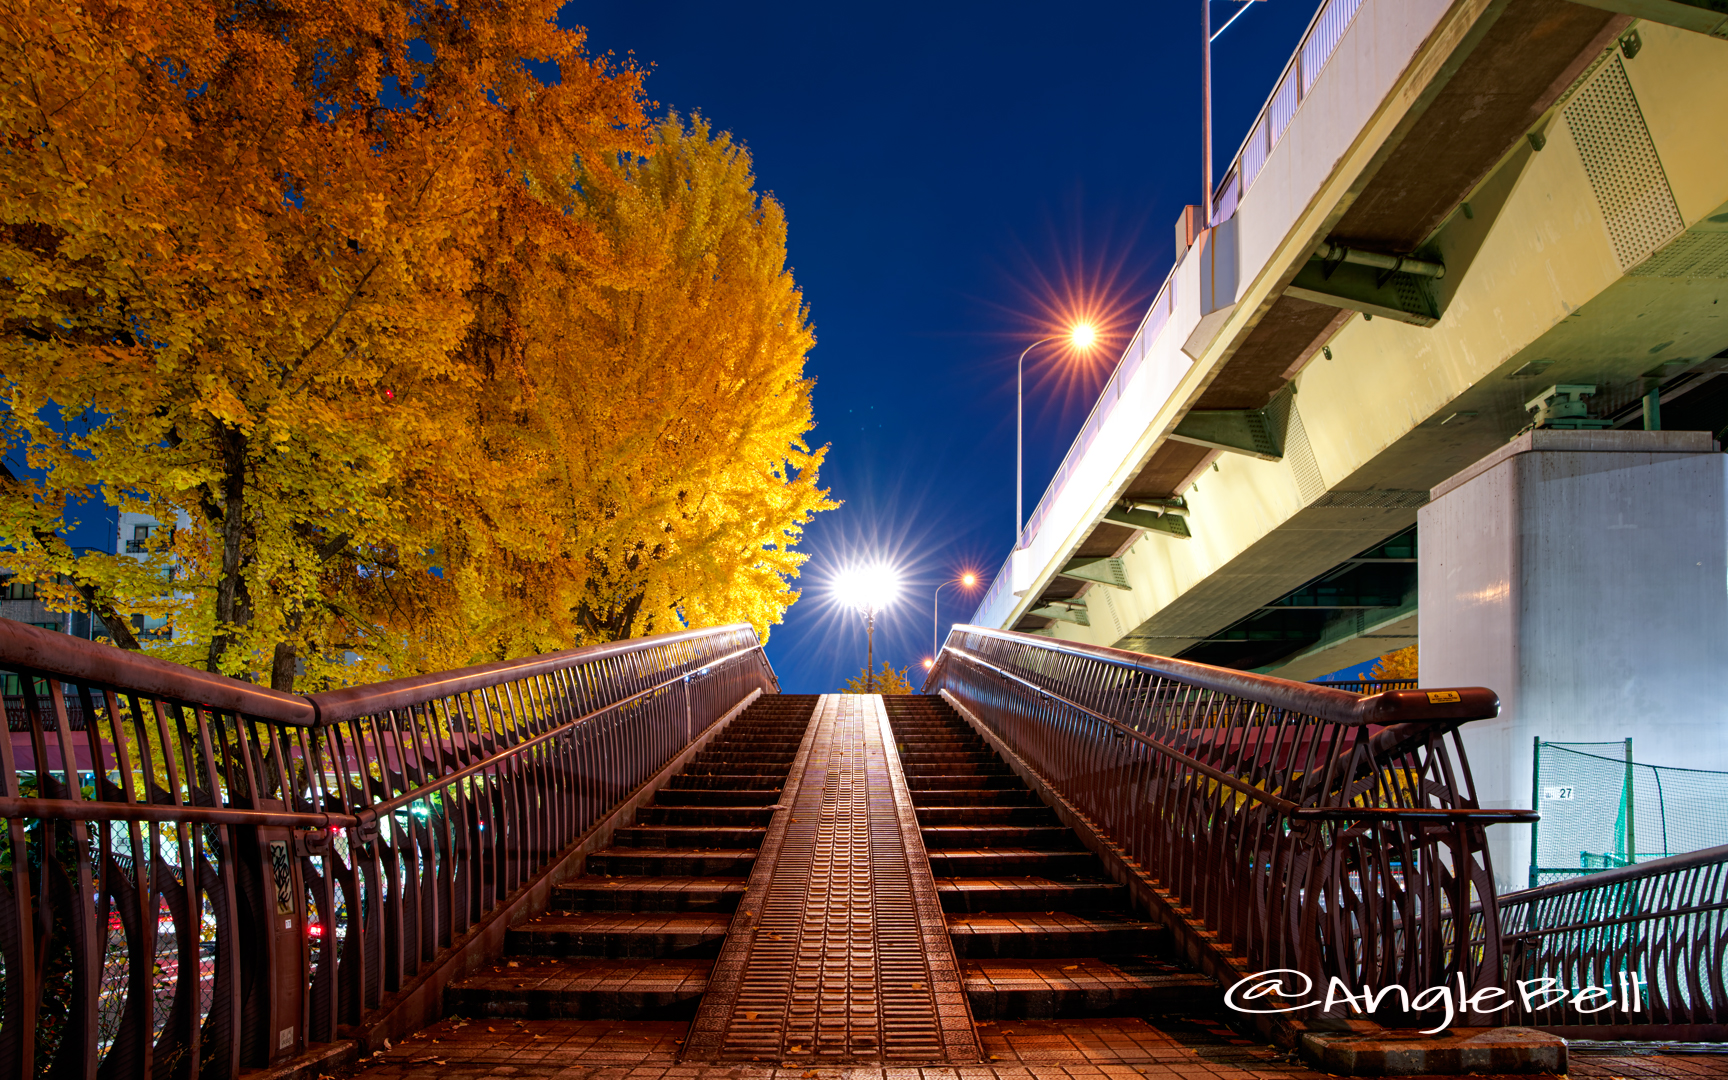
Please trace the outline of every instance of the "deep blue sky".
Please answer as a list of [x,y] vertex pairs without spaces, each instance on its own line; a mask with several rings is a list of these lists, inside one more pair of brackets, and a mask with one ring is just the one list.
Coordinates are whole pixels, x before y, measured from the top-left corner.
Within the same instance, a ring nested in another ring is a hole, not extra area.
[[[1087,365],[1059,365],[1052,351],[1028,359],[1025,510],[1034,507],[1173,257],[1173,222],[1200,189],[1199,2],[1092,3],[927,2],[842,5],[763,0],[747,5],[671,0],[576,0],[563,9],[563,22],[588,28],[590,48],[653,64],[647,94],[664,108],[701,112],[750,148],[760,189],[772,192],[787,209],[792,264],[819,339],[807,369],[816,379],[814,441],[832,445],[821,480],[845,506],[820,516],[805,532],[803,596],[772,634],[768,652],[786,692],[830,692],[863,666],[862,620],[837,609],[824,586],[847,561],[881,555],[901,565],[908,582],[900,602],[878,616],[877,657],[915,669],[931,649],[931,588],[966,567],[994,575],[1014,534],[1014,359],[1077,300],[1113,323],[1119,335]],[[1215,45],[1216,168],[1221,174],[1317,6],[1317,0],[1263,0]],[[942,628],[970,617],[975,598],[943,591]],[[1240,6],[1221,0],[1213,5],[1215,27]]]

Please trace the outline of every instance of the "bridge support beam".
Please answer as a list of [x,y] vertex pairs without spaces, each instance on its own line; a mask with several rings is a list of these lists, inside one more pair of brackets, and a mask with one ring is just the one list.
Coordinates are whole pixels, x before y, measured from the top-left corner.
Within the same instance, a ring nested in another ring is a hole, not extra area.
[[1294,391],[1291,386],[1286,386],[1263,407],[1256,409],[1230,409],[1192,410],[1172,429],[1171,440],[1243,455],[1267,461],[1282,460]]
[[1662,23],[1697,32],[1717,36],[1728,34],[1728,10],[1717,0],[1572,0],[1585,6],[1631,15],[1644,20]]
[[[1501,716],[1471,725],[1463,734],[1480,804],[1570,811],[1532,791],[1533,740],[1618,743],[1632,736],[1640,763],[1710,769],[1728,767],[1728,464],[1707,431],[1535,431],[1525,434],[1434,489],[1432,501],[1418,513],[1421,685],[1481,684],[1500,692]],[[1531,851],[1530,827],[1516,824],[1488,831],[1496,881],[1501,891],[1528,886]],[[1576,798],[1601,799],[1610,838],[1621,791],[1578,792]]]

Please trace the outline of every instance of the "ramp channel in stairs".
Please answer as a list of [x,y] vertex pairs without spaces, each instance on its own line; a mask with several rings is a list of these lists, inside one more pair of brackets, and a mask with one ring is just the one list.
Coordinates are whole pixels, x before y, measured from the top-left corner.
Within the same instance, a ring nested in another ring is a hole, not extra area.
[[896,768],[882,698],[874,695],[826,695],[819,705],[807,748],[788,785],[783,820],[777,821],[743,904],[685,1048],[684,1059],[814,1065],[976,1062],[978,1051],[915,823],[909,792]]

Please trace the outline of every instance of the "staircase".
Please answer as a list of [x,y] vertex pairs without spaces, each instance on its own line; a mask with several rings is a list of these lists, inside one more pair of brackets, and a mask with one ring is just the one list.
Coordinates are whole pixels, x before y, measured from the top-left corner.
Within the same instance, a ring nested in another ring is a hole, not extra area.
[[1109,879],[1102,864],[987,744],[938,696],[889,696],[884,699],[975,1022],[1208,1011],[1220,1001],[1217,983],[1168,959],[1169,935],[1164,927],[1132,911],[1126,888]]
[[504,958],[489,971],[454,982],[446,992],[446,1011],[455,1015],[636,1020],[687,1020],[695,1014],[817,700],[816,696],[771,694],[758,698],[638,812],[635,824],[617,830],[612,846],[587,856],[584,874],[555,889],[548,913],[509,932]]

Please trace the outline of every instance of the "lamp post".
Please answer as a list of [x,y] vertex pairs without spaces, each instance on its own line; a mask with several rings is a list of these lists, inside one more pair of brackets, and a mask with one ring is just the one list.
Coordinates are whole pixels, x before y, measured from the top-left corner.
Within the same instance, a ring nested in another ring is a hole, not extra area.
[[873,693],[873,676],[874,672],[873,653],[874,604],[867,604],[864,610],[867,634],[867,659],[865,667],[865,691],[867,695]]
[[1201,0],[1203,48],[1202,55],[1202,145],[1203,195],[1200,228],[1211,228],[1213,206],[1212,69],[1212,43],[1247,10],[1255,0],[1241,0],[1241,6],[1215,33],[1211,28],[1211,0]]
[[939,583],[933,595],[933,646],[931,656],[932,665],[939,649],[939,596],[941,588],[951,585],[955,585],[968,589],[973,588],[977,582],[977,576],[970,572],[966,572],[956,579]]
[[1096,331],[1089,322],[1080,322],[1073,325],[1067,334],[1047,337],[1031,344],[1022,351],[1017,362],[1016,457],[1016,530],[1015,543],[1018,544],[1019,532],[1024,525],[1023,504],[1023,383],[1024,361],[1029,352],[1040,345],[1066,337],[1073,348],[1082,353],[1089,351],[1096,339]]
[[1203,49],[1201,78],[1202,104],[1202,159],[1203,181],[1200,229],[1209,228],[1211,223],[1213,192],[1212,104],[1211,69],[1213,33],[1211,27],[1211,0],[1201,0]]
[[841,602],[860,611],[864,616],[867,635],[867,659],[865,667],[865,694],[873,693],[874,679],[873,639],[875,614],[878,608],[889,605],[898,593],[898,580],[894,571],[882,563],[850,568],[842,573],[836,583],[836,592]]

